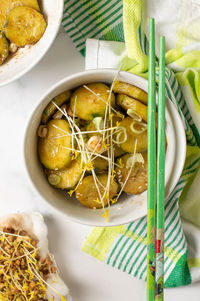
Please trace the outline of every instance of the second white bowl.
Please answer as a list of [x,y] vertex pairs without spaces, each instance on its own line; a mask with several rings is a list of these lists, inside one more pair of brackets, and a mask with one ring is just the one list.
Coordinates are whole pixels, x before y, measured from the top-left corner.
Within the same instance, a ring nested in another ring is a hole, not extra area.
[[9,58],[4,64],[0,66],[0,87],[9,83],[21,77],[35,66],[45,54],[48,50],[52,44],[56,36],[60,26],[62,18],[63,12],[63,7],[64,3],[63,0],[42,0],[38,3],[41,3],[41,11],[47,21],[47,27],[45,32],[42,38],[34,45],[18,49],[17,53],[13,56]]

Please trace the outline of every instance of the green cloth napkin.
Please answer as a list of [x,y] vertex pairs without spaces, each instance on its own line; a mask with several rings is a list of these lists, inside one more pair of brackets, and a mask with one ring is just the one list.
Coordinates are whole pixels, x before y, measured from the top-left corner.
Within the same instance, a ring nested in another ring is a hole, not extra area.
[[[199,70],[200,62],[200,47],[198,41],[194,40],[192,46],[184,36],[188,33],[186,29],[182,30],[179,25],[177,48],[169,49],[166,53],[166,92],[170,100],[175,104],[184,124],[188,144],[187,157],[182,175],[173,192],[166,201],[165,206],[165,287],[174,287],[189,284],[193,281],[200,279],[200,252],[194,253],[188,261],[188,249],[180,218],[179,201],[182,215],[188,220],[200,226],[200,188],[198,184],[200,180],[200,114],[200,74]],[[80,52],[84,55],[86,38],[93,38],[106,40],[125,41],[126,49],[126,55],[121,58],[120,63],[123,69],[147,77],[148,67],[148,40],[145,31],[144,0],[123,0],[123,24],[122,20],[122,1],[104,1],[71,0],[65,2],[63,22],[65,29]],[[118,227],[102,228],[96,228],[92,230],[85,242],[82,249],[98,259],[110,265],[146,281],[146,216],[132,223]],[[200,245],[200,241],[194,242]],[[170,35],[174,34],[170,30]]]

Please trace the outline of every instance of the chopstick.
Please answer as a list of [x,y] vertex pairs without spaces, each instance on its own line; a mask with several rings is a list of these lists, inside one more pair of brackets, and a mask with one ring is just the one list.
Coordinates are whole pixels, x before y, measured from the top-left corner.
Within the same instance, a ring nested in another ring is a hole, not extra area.
[[160,40],[159,55],[159,74],[158,97],[158,113],[157,136],[157,195],[156,202],[157,205],[156,210],[156,292],[157,300],[163,300],[164,264],[164,210],[165,188],[165,38],[161,36]]
[[149,69],[148,92],[148,123],[147,121],[148,129],[148,145],[147,151],[148,155],[147,166],[148,179],[147,200],[147,301],[154,301],[155,295],[155,220],[156,216],[155,214],[156,192],[156,129],[156,92],[155,69],[155,26],[154,19],[150,19],[149,29]]
[[155,66],[155,24],[154,19],[150,19],[149,29],[150,27],[149,38],[149,73],[148,96],[148,178],[147,201],[147,301],[152,301],[156,300],[163,301],[164,267],[164,207],[165,185],[165,37],[160,37],[159,66],[158,102],[158,113],[157,136],[157,144],[156,141],[156,95]]

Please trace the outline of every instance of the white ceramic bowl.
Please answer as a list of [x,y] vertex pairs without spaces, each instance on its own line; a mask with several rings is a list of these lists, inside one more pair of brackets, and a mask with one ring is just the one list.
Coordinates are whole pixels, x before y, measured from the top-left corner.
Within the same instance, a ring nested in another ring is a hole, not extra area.
[[64,0],[42,0],[38,2],[41,3],[41,10],[44,15],[46,19],[48,24],[45,32],[42,38],[36,44],[31,46],[27,46],[18,50],[16,54],[8,59],[4,64],[0,66],[0,87],[9,83],[21,77],[35,66],[40,60],[48,50],[53,42],[56,36],[60,26],[63,12],[63,6]]
[[[120,201],[112,206],[109,213],[110,217],[110,221],[108,224],[102,216],[102,209],[94,210],[84,207],[75,199],[70,198],[67,194],[55,189],[49,185],[37,155],[37,129],[40,123],[42,112],[51,99],[65,90],[75,88],[85,83],[98,82],[104,82],[110,84],[113,80],[116,74],[116,70],[108,69],[100,69],[82,72],[68,77],[59,82],[43,95],[32,115],[26,131],[24,146],[25,163],[31,180],[36,189],[42,197],[48,203],[63,214],[67,218],[76,222],[94,226],[112,226],[127,223],[135,220],[147,214],[146,199],[146,192],[136,196],[132,196],[124,195]],[[166,152],[166,174],[165,179],[166,197],[172,192],[180,176],[184,165],[186,148],[185,132],[179,115],[174,105],[167,98],[166,103],[166,133],[168,146]],[[119,80],[135,85],[147,91],[148,87],[147,80],[127,72],[121,71],[118,76]]]

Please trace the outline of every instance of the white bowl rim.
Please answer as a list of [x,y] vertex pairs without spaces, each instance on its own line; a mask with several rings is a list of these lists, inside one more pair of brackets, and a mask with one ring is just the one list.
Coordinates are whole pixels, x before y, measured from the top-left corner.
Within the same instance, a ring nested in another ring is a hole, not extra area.
[[[117,226],[132,222],[134,221],[129,219],[125,220],[123,219],[119,222],[114,222],[104,223],[102,220],[102,223],[94,224],[91,220],[91,223],[89,220],[86,222],[75,216],[71,216],[67,215],[59,209],[51,204],[48,200],[46,200],[36,187],[31,178],[28,168],[26,160],[26,142],[27,132],[29,128],[30,124],[35,112],[40,105],[48,96],[50,94],[60,86],[66,82],[80,76],[83,76],[83,74],[87,74],[87,75],[95,73],[108,72],[116,72],[116,69],[93,69],[81,71],[65,77],[56,83],[45,92],[42,95],[29,116],[28,121],[25,128],[25,133],[23,143],[23,149],[24,155],[23,157],[26,171],[28,175],[29,182],[36,192],[38,196],[42,199],[45,204],[49,206],[66,219],[76,223],[84,225],[100,227],[104,227]],[[181,144],[182,158],[186,158],[186,137],[184,128],[183,123],[179,114],[174,104],[170,101],[175,110],[175,114],[178,120],[181,127],[178,129],[182,132],[183,146]],[[186,159],[182,160],[182,164],[179,168],[179,173],[177,173],[176,180],[172,190],[174,189],[181,175],[184,165],[185,160]],[[147,81],[147,80],[137,75],[131,73],[127,71],[119,71],[124,73],[129,73],[137,77],[139,77],[143,80]],[[147,215],[145,214],[143,217]],[[140,218],[143,216],[139,217]]]
[[0,88],[9,84],[20,78],[27,73],[36,66],[49,50],[53,43],[57,35],[58,31],[59,30],[62,19],[64,6],[64,1],[60,0],[61,5],[60,8],[60,15],[58,19],[57,25],[54,26],[55,30],[53,34],[52,33],[52,38],[46,49],[45,47],[41,55],[36,58],[36,59],[20,72],[14,76],[9,79],[8,79],[4,81],[0,82]]

